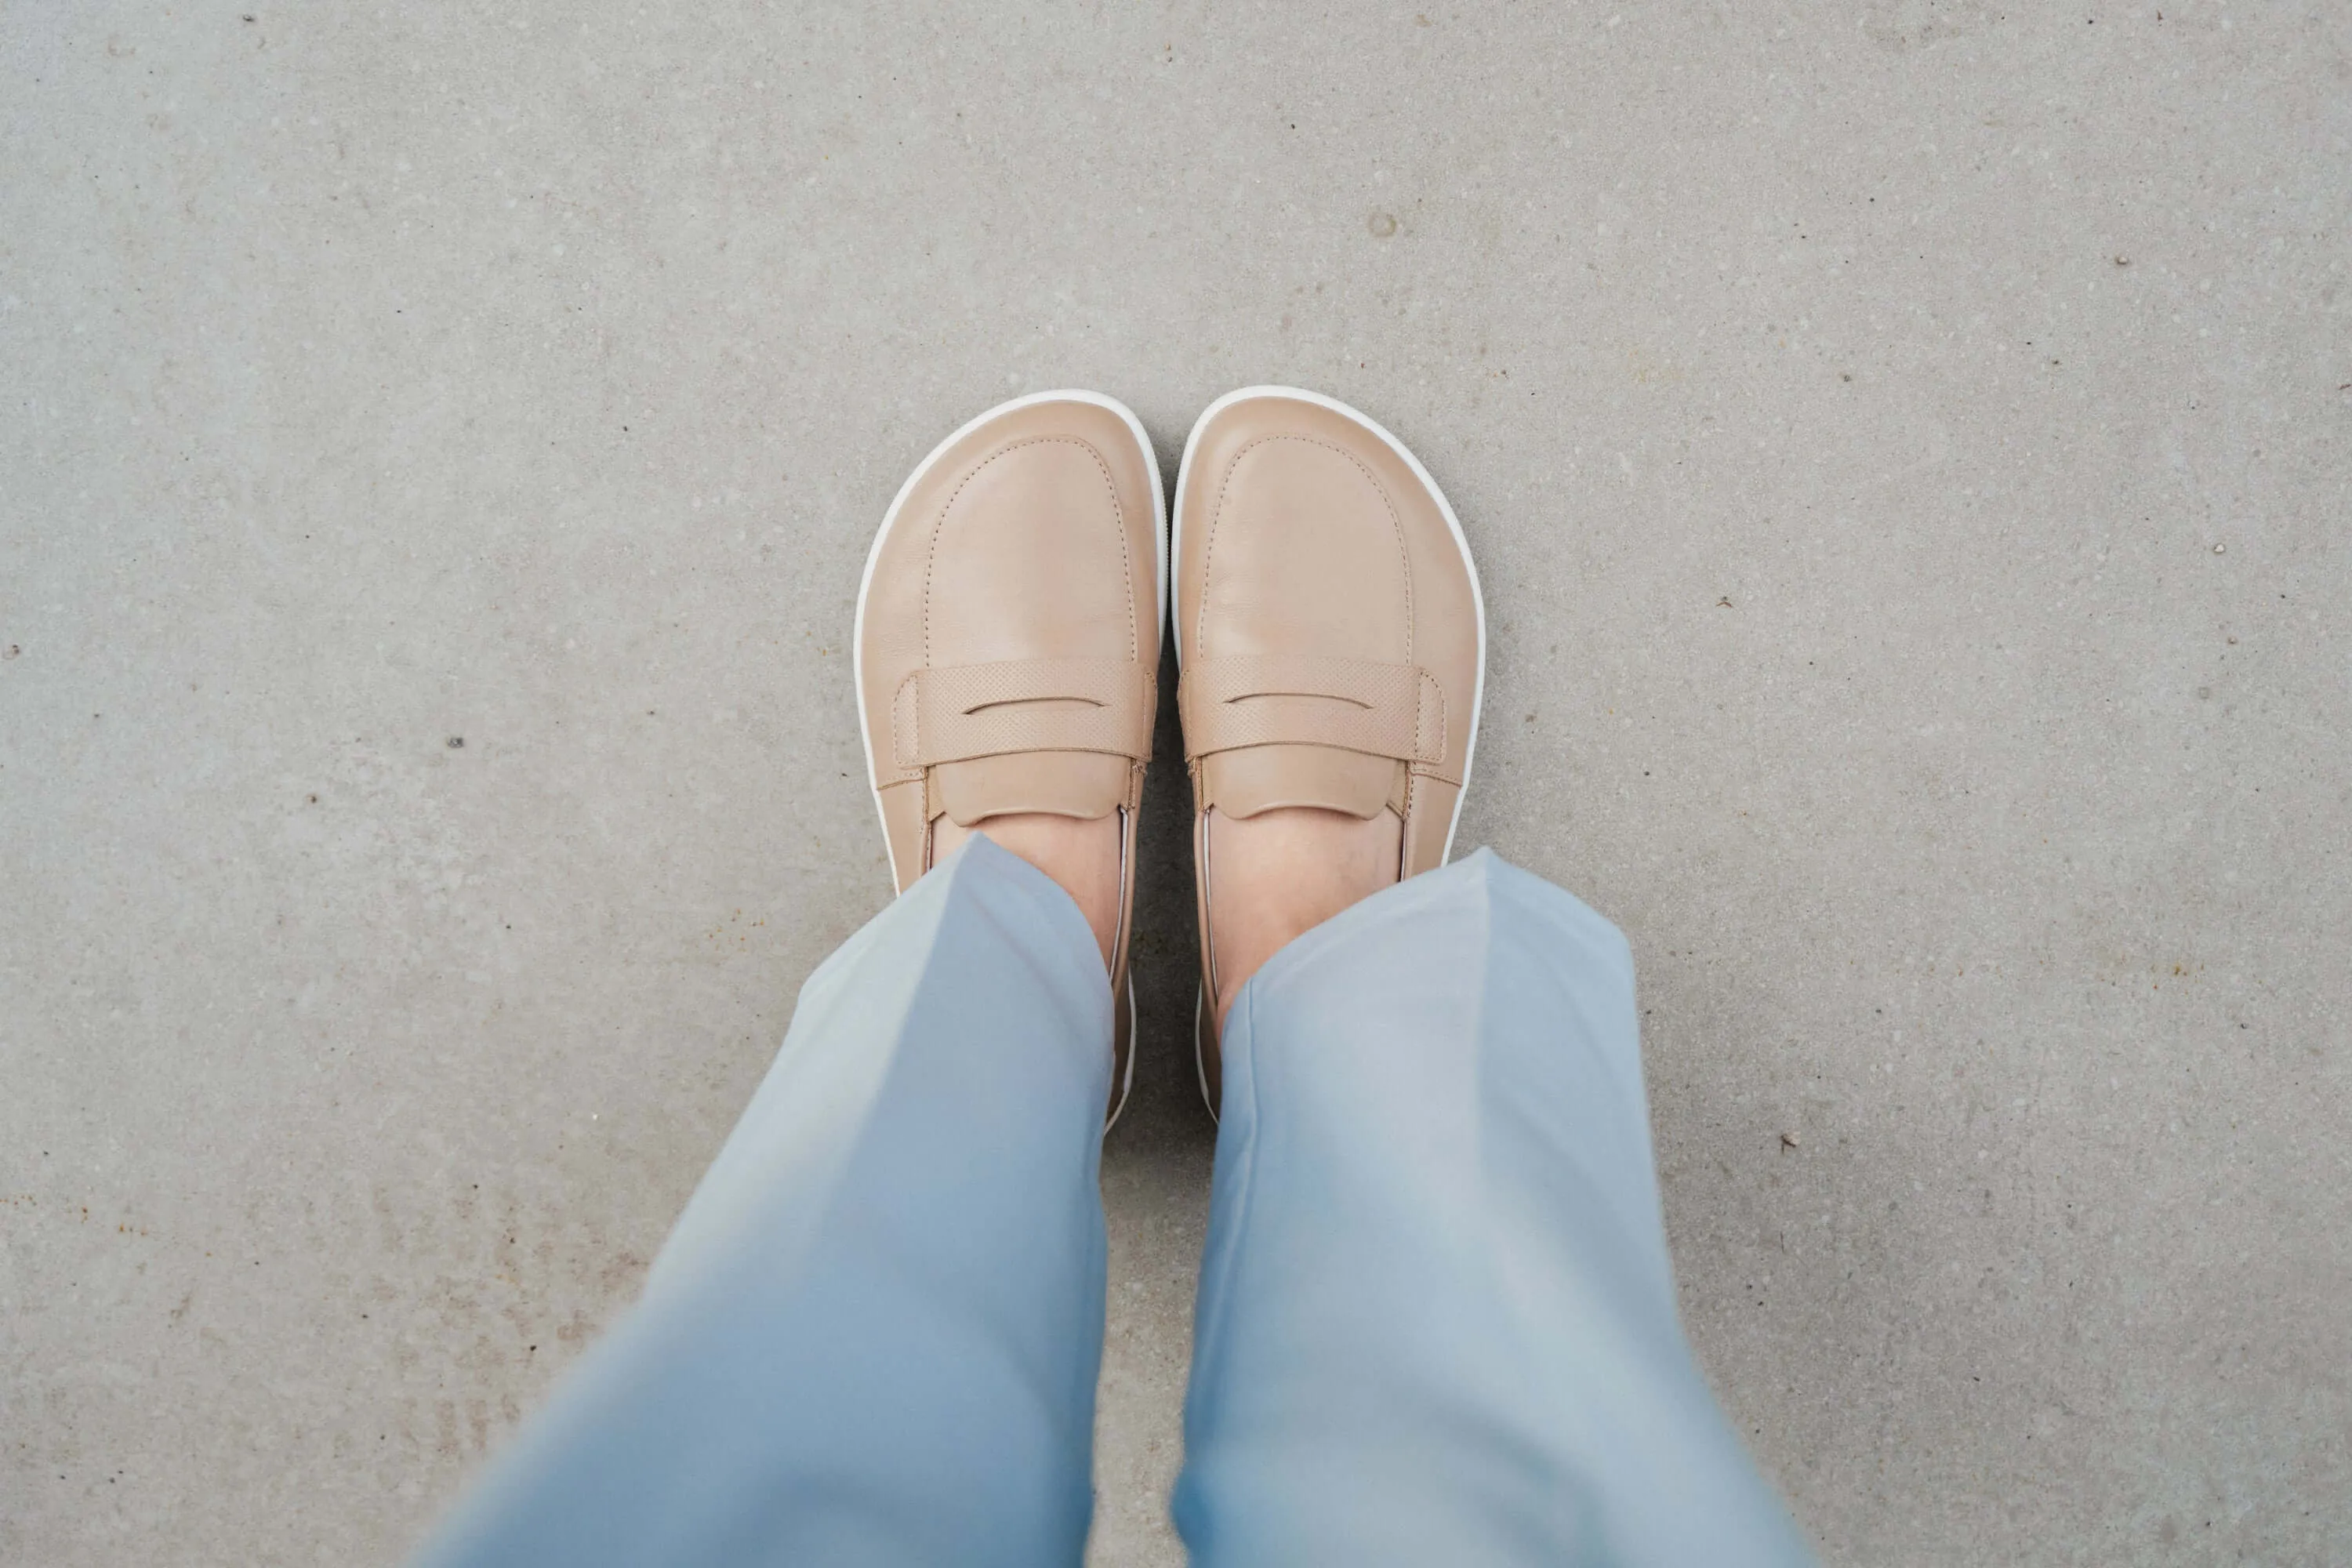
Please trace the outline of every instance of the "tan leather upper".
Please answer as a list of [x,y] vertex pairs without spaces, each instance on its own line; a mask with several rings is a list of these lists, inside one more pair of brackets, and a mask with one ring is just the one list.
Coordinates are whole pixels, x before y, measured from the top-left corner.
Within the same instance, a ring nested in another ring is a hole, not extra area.
[[[929,868],[934,825],[942,816],[967,828],[1008,813],[1047,813],[1090,819],[1124,810],[1123,895],[1131,916],[1135,818],[1152,734],[1160,626],[1157,461],[1118,409],[1058,397],[992,411],[939,448],[908,483],[877,540],[861,597],[857,668],[871,777],[881,807],[896,884],[902,892]],[[1129,921],[1123,917],[1112,975],[1123,994]],[[1122,994],[1118,1017],[1124,1056],[1127,1015]]]
[[875,789],[881,797],[895,876],[901,891],[927,868],[929,824],[944,814],[964,827],[1008,812],[1043,812],[1091,819],[1137,804],[1151,735],[1159,644],[1158,546],[1154,524],[1155,463],[1116,410],[1077,401],[1051,401],[994,413],[933,456],[899,503],[870,567],[861,626],[860,684]]
[[[1480,615],[1475,573],[1434,489],[1367,419],[1302,398],[1270,392],[1244,396],[1207,414],[1190,443],[1179,488],[1173,610],[1181,667],[1180,704],[1194,795],[1204,981],[1213,973],[1208,929],[1211,814],[1244,818],[1278,806],[1317,806],[1367,819],[1389,811],[1401,819],[1401,879],[1443,864],[1475,737],[1481,668]],[[1204,1088],[1214,1067],[1213,990],[1204,1013]]]
[[1215,412],[1194,437],[1181,485],[1174,585],[1184,739],[1199,809],[1243,818],[1279,805],[1316,805],[1365,818],[1391,810],[1404,821],[1402,876],[1441,865],[1472,745],[1479,681],[1479,617],[1474,575],[1435,493],[1375,429],[1355,416],[1299,399],[1269,395],[1247,398]]

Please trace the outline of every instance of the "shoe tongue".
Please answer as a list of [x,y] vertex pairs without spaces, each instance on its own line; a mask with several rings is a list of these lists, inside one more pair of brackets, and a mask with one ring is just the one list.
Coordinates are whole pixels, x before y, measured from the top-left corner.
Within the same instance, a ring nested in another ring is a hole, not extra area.
[[1368,820],[1378,815],[1396,794],[1402,764],[1391,759],[1326,746],[1301,744],[1265,744],[1212,753],[1202,760],[1202,809],[1213,806],[1222,815],[1240,819],[1281,807],[1318,807]]
[[933,815],[942,811],[960,826],[970,827],[988,818],[1015,813],[1039,813],[1093,820],[1108,815],[1126,801],[1131,764],[1126,757],[1102,752],[1039,752],[1011,754],[937,764],[931,771]]

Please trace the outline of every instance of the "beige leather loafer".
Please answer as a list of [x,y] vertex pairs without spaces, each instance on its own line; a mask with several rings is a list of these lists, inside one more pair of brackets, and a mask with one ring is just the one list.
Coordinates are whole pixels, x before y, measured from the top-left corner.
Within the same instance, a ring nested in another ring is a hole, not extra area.
[[1195,847],[1203,984],[1196,1032],[1202,1090],[1214,1112],[1221,1081],[1216,1030],[1216,961],[1211,937],[1215,822],[1290,806],[1319,807],[1368,821],[1386,811],[1401,820],[1400,879],[1445,863],[1470,768],[1480,710],[1485,641],[1483,606],[1475,569],[1457,520],[1427,471],[1399,441],[1359,411],[1310,392],[1267,385],[1230,393],[1203,413],[1188,439],[1178,480],[1173,563],[1181,717],[1196,812]]
[[854,659],[866,752],[898,889],[902,892],[932,866],[934,835],[942,817],[970,828],[1004,814],[1044,813],[1092,820],[1118,812],[1122,819],[1119,926],[1111,966],[1115,1021],[1113,1092],[1106,1121],[1116,1119],[1133,1079],[1133,1005],[1127,974],[1133,901],[1136,820],[1151,740],[1165,587],[1166,511],[1156,458],[1142,426],[1123,405],[1089,392],[1060,391],[1022,397],[988,411],[950,436],[910,475],[888,510],[868,558],[857,604]]

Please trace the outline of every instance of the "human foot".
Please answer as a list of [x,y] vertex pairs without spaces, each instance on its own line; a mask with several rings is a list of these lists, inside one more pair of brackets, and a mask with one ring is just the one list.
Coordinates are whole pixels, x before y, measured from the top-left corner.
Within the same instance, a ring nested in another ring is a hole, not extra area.
[[1220,1088],[1219,1029],[1242,985],[1287,941],[1381,888],[1444,863],[1469,771],[1483,678],[1483,607],[1465,542],[1437,486],[1405,448],[1364,416],[1314,393],[1263,386],[1229,395],[1205,411],[1188,441],[1178,485],[1172,574],[1182,722],[1196,808],[1195,843],[1204,987],[1198,1039],[1202,1088],[1213,1111]]
[[855,645],[861,728],[897,888],[902,893],[975,830],[1028,859],[1072,892],[1092,928],[1114,989],[1114,1117],[1131,1079],[1131,1016],[1126,976],[1137,813],[1150,743],[1163,602],[1164,512],[1156,458],[1140,425],[1120,405],[1091,393],[1064,392],[1015,399],[976,418],[935,448],[903,486],[878,531],[860,589]]

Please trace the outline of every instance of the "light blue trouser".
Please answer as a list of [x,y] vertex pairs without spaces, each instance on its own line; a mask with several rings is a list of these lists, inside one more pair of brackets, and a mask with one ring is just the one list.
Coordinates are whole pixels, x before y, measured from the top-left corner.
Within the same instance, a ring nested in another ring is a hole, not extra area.
[[[1175,1519],[1198,1564],[1590,1563],[1727,1565],[1807,1563],[1807,1549],[1713,1404],[1679,1334],[1652,1163],[1628,947],[1613,927],[1571,897],[1484,852],[1371,897],[1284,948],[1243,990],[1226,1027],[1223,1101]],[[1106,1243],[1097,1181],[1112,1005],[1094,939],[1075,904],[1040,871],[979,837],[856,934],[808,980],[781,1054],[656,1260],[643,1301],[595,1348],[425,1554],[431,1564],[1072,1564],[1088,1527],[1094,1395],[1103,1334]]]

